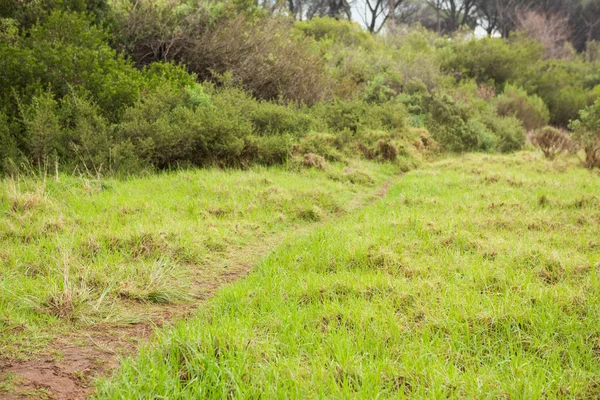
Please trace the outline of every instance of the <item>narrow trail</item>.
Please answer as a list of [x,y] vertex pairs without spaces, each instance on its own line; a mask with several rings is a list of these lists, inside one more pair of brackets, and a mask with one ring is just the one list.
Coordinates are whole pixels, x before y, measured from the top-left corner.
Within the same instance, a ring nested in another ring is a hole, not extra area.
[[[211,276],[209,280],[200,275],[193,277],[193,285],[191,289],[197,301],[191,303],[162,305],[150,304],[135,305],[140,315],[151,315],[149,319],[141,323],[131,325],[97,324],[78,329],[71,334],[57,337],[44,352],[25,360],[5,359],[0,356],[0,372],[12,375],[10,393],[0,393],[2,398],[8,400],[26,399],[77,400],[89,398],[93,391],[93,380],[98,377],[107,375],[119,366],[119,360],[124,356],[133,355],[141,344],[152,339],[152,335],[155,329],[169,325],[190,315],[222,287],[243,278],[251,272],[258,262],[290,236],[290,232],[284,232],[228,252],[217,261],[228,267],[222,269],[216,277]],[[350,202],[346,214],[364,208],[378,199],[385,197],[390,188],[403,175],[400,174],[373,191],[371,195],[361,196]],[[297,229],[293,232],[293,237],[301,237],[332,218]]]

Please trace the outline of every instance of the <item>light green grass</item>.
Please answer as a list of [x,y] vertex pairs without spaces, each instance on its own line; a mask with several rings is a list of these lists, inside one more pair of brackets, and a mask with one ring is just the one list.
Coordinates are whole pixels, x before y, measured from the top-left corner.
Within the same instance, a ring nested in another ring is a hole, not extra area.
[[113,377],[98,383],[97,399],[305,398],[507,398],[514,399],[565,398],[596,399],[600,397],[600,176],[560,161],[549,163],[525,153],[513,156],[470,156],[442,161],[405,175],[383,199],[363,211],[317,229],[304,239],[290,242],[268,256],[251,276],[221,291],[208,307],[199,310],[196,316],[162,332],[133,359],[127,359]]
[[126,180],[93,180],[71,176],[49,177],[45,180],[25,178],[0,181],[0,354],[5,357],[23,357],[38,349],[44,348],[57,333],[77,331],[82,326],[101,323],[128,323],[145,319],[143,304],[156,303],[192,302],[202,297],[205,284],[218,285],[217,277],[228,265],[228,255],[262,243],[266,239],[343,214],[371,195],[399,170],[393,165],[352,161],[345,173],[343,165],[330,165],[327,171],[278,168],[258,168],[226,171],[215,169],[182,171]]

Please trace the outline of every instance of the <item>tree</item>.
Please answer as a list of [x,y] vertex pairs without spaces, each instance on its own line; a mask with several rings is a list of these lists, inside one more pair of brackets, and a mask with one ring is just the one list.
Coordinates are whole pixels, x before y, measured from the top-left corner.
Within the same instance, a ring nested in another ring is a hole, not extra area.
[[485,29],[488,35],[499,34],[503,37],[508,37],[510,32],[514,29],[514,15],[518,0],[480,0],[477,5],[477,19],[480,26]]
[[387,22],[391,30],[398,23],[407,22],[409,18],[419,10],[419,5],[413,1],[407,0],[364,0],[363,7],[356,7],[359,15],[364,25],[369,32],[376,33],[380,31]]
[[[328,16],[334,18],[341,18],[352,19],[351,3],[347,0],[313,0],[307,3],[306,17],[309,19],[316,17],[321,17]],[[295,0],[300,1],[302,0]]]
[[453,32],[463,26],[467,26],[474,27],[477,23],[476,15],[478,8],[478,3],[482,0],[426,0],[426,4],[436,12],[437,30],[441,32]]
[[550,14],[546,14],[536,11],[519,8],[516,13],[516,25],[518,29],[526,33],[545,47],[548,58],[564,58],[572,55],[572,46],[570,50],[567,45],[570,34],[569,17]]

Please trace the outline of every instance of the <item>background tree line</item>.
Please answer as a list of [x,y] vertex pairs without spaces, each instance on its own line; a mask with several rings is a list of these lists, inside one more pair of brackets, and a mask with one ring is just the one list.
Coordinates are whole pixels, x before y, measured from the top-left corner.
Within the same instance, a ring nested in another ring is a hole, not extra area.
[[[600,39],[600,1],[596,0],[289,0],[284,4],[277,1],[259,0],[261,5],[273,11],[287,10],[298,19],[311,19],[317,16],[350,19],[362,22],[366,29],[372,32],[378,32],[388,22],[399,24],[417,22],[430,29],[440,33],[451,33],[463,28],[474,29],[479,26],[490,35],[500,35],[507,38],[514,31],[534,22],[538,25],[548,21],[553,26],[559,21],[563,30],[564,40],[570,41],[578,51],[584,50],[587,42]],[[527,14],[534,14],[542,18],[535,21],[531,17],[523,19]],[[543,30],[542,26],[529,27],[532,29]]]

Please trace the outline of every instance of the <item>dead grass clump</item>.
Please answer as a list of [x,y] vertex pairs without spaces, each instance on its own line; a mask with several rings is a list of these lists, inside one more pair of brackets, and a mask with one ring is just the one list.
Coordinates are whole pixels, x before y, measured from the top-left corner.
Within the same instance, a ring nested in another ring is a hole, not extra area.
[[9,180],[8,187],[8,199],[11,211],[17,213],[24,213],[44,206],[47,204],[46,189],[46,182],[44,181],[40,184],[32,191],[22,191],[19,185],[13,180]]
[[307,168],[315,168],[323,170],[325,170],[327,166],[326,163],[325,159],[321,156],[317,155],[313,153],[307,153],[309,154],[305,154],[301,164],[303,166]]

